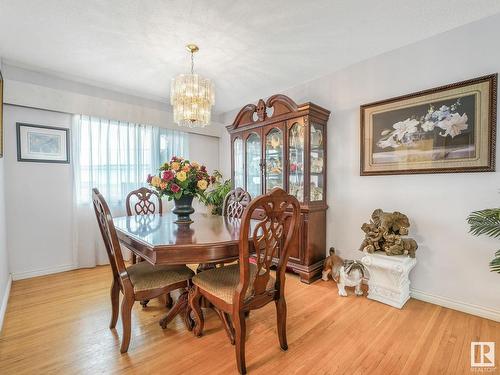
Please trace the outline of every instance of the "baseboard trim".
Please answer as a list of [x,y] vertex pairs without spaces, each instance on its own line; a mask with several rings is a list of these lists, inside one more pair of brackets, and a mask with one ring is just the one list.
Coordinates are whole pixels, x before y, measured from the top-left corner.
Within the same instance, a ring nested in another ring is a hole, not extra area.
[[0,308],[0,333],[2,330],[5,316],[7,308],[8,301],[9,299],[12,282],[12,274],[11,276],[10,273],[8,278],[7,283]]
[[500,311],[481,306],[476,305],[458,301],[445,297],[435,295],[411,288],[410,291],[410,297],[426,302],[434,304],[448,308],[477,316],[495,321],[500,322]]
[[14,281],[24,279],[52,274],[76,269],[77,267],[71,263],[66,265],[62,265],[41,269],[28,271],[18,272],[12,272],[12,278]]

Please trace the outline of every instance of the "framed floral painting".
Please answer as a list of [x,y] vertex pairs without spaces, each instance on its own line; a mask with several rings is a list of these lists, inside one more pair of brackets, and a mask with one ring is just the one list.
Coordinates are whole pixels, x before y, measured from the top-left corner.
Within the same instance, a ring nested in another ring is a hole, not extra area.
[[361,106],[360,116],[361,124],[361,158],[360,175],[368,175],[463,172],[495,172],[495,142],[496,118],[497,74],[495,74],[398,97]]

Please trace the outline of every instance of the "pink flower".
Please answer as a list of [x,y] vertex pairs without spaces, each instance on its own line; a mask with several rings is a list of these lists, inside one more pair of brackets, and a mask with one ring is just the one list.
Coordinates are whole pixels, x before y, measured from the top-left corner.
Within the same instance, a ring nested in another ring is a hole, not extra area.
[[167,182],[173,179],[174,178],[174,174],[171,170],[167,170],[163,172],[163,180],[167,181]]
[[170,187],[171,191],[174,193],[176,193],[180,191],[180,187],[177,184],[173,183],[172,183]]

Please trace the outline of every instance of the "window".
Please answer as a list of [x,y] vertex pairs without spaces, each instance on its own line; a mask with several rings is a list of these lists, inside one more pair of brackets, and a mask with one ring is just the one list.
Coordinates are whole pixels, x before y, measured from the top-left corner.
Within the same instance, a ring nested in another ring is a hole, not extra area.
[[73,158],[75,178],[75,192],[78,205],[90,203],[92,187],[97,187],[106,198],[110,206],[123,205],[126,195],[132,190],[145,185],[148,173],[156,173],[161,163],[168,160],[174,155],[182,156],[188,159],[188,137],[187,133],[157,127],[125,122],[109,120],[81,115],[75,115],[74,119],[73,136]]

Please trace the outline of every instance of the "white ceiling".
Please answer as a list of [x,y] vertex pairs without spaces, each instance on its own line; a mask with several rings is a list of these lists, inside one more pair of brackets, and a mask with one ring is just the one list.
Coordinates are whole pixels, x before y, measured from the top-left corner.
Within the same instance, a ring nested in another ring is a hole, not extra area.
[[189,59],[184,47],[188,42],[195,42],[202,48],[196,59],[196,71],[215,80],[216,86],[216,110],[220,112],[235,109],[257,98],[277,92],[373,56],[414,42],[496,13],[500,12],[500,0],[314,0],[254,0],[250,1],[218,0],[0,0],[0,56],[5,60],[108,88],[150,98],[168,100],[170,80],[174,75],[189,70]]

